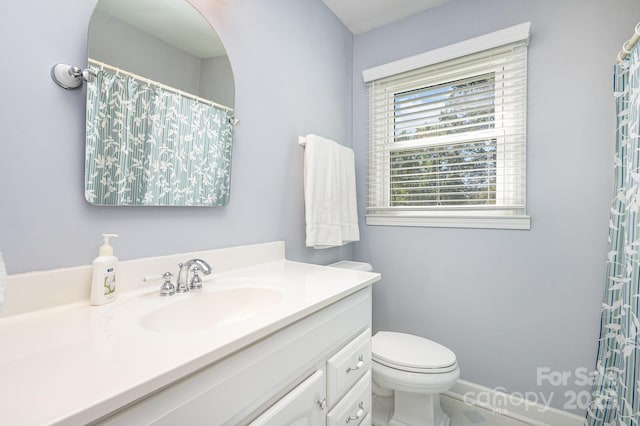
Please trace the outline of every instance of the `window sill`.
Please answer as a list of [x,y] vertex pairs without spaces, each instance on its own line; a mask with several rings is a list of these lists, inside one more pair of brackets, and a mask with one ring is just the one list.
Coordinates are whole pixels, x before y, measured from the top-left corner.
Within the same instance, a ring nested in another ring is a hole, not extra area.
[[429,227],[450,228],[466,228],[499,229],[530,230],[530,216],[437,216],[397,215],[367,214],[366,219],[366,225],[383,226]]

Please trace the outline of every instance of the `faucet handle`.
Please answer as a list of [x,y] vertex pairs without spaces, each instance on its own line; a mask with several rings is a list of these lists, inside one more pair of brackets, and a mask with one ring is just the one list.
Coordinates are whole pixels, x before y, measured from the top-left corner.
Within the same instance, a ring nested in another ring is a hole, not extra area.
[[203,282],[200,276],[199,277],[200,267],[196,265],[192,268],[193,274],[193,276],[190,282],[189,289],[194,290],[201,289],[202,287],[202,282]]
[[175,295],[176,291],[175,287],[171,281],[172,275],[170,272],[165,272],[162,276],[162,277],[164,281],[161,287],[160,291],[160,295],[163,296],[170,296]]

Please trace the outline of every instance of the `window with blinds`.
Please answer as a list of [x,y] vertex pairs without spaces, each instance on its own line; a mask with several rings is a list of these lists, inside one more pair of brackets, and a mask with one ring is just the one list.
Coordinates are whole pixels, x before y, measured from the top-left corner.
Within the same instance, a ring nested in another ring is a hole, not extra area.
[[[375,224],[528,228],[529,220],[526,214],[526,135],[527,39],[510,43],[373,80],[368,83],[369,97],[369,195],[366,223]],[[509,218],[525,219],[519,223],[510,225]],[[501,224],[491,225],[490,221],[497,218]],[[425,222],[419,218],[437,218]]]

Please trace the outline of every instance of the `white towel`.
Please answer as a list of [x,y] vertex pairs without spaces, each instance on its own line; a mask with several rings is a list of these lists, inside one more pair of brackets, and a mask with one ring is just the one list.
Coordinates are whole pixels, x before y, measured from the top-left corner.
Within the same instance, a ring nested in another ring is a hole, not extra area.
[[4,299],[4,295],[7,283],[7,278],[6,269],[3,261],[2,254],[1,252],[0,255],[0,307],[2,307],[4,303],[5,297]]
[[355,179],[355,168],[353,151],[334,142],[316,135],[310,134],[305,137],[306,145],[304,157],[304,181],[306,232],[306,246],[318,249],[340,246],[350,242],[359,241]]

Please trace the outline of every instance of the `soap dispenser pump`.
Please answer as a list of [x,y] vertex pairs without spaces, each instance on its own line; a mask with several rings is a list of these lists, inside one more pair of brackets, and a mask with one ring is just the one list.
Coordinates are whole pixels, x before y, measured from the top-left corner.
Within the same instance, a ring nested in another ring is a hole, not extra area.
[[109,238],[118,237],[118,234],[102,234],[105,243],[99,249],[99,256],[93,260],[93,273],[91,289],[91,298],[90,300],[92,305],[103,305],[116,299],[116,272],[118,259],[113,254],[113,248],[109,243]]

